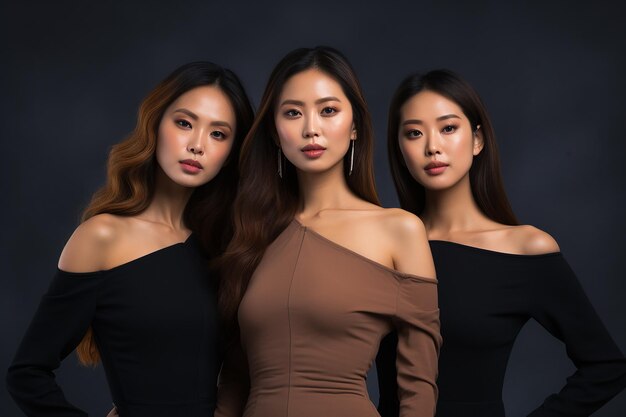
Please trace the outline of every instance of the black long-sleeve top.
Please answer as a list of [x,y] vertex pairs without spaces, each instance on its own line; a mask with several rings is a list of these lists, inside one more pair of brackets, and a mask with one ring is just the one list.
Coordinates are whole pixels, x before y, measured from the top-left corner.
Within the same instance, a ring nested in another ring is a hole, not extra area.
[[[430,241],[439,283],[439,302],[443,342],[439,362],[437,417],[503,417],[502,389],[507,362],[514,342],[520,330],[529,319],[535,319],[551,334],[565,343],[567,353],[577,368],[560,392],[547,397],[543,403],[531,413],[529,417],[587,417],[626,387],[626,360],[610,336],[561,253],[538,255],[518,255],[496,252],[444,241]],[[393,333],[383,341],[377,359],[380,396],[379,411],[383,417],[397,417],[397,386],[395,380],[395,342]]]
[[[88,328],[92,326],[113,399],[120,417],[208,417],[214,412],[218,368],[217,341],[217,318],[215,296],[204,257],[194,236],[185,242],[175,244],[109,270],[90,273],[70,273],[59,270],[42,300],[7,373],[7,386],[15,401],[27,416],[84,416],[88,415],[67,401],[55,380],[54,371],[63,359],[74,350]],[[103,416],[110,410],[102,410]]]

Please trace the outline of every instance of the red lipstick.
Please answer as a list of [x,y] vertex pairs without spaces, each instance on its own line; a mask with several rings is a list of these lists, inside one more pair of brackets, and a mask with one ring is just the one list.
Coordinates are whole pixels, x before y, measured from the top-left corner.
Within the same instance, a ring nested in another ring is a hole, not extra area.
[[192,174],[196,174],[200,172],[203,168],[203,166],[197,161],[189,159],[179,161],[183,170],[187,173]]
[[308,158],[313,159],[319,158],[324,152],[326,148],[320,145],[316,144],[309,144],[300,149]]
[[424,167],[424,169],[428,175],[434,176],[442,174],[446,169],[446,168],[450,165],[439,161],[432,161]]

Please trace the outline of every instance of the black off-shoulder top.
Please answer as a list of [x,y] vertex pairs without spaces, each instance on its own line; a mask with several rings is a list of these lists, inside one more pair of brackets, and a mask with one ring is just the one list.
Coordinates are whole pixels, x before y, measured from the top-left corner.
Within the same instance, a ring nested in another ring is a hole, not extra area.
[[[7,374],[7,388],[26,416],[84,416],[88,414],[69,403],[55,380],[54,371],[63,359],[70,354],[81,340],[90,325],[93,329],[112,396],[120,417],[180,417],[211,416],[215,408],[217,375],[219,370],[216,298],[205,258],[194,235],[186,241],[169,246],[109,270],[86,273],[71,273],[58,270],[26,333]],[[110,410],[102,410],[103,416]]]
[[[438,384],[439,396],[436,416],[441,417],[504,417],[502,393],[505,370],[514,342],[520,330],[529,319],[534,319],[554,336],[565,343],[567,353],[577,368],[560,391],[547,397],[529,416],[536,417],[588,416],[621,391],[626,385],[626,361],[595,311],[572,270],[561,253],[552,253],[541,255],[518,255],[501,253],[445,241],[430,241],[439,283],[439,302],[443,343],[440,355]],[[395,378],[396,338],[392,333],[382,343],[377,359],[380,396],[379,411],[383,417],[397,416],[397,392]]]

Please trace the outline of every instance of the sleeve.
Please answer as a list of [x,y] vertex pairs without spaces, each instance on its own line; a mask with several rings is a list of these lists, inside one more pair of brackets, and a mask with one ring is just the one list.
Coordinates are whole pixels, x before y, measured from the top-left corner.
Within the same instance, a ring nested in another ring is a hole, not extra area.
[[561,391],[546,398],[542,405],[531,413],[529,417],[542,417],[589,416],[621,391],[626,385],[626,361],[597,314],[583,290],[575,275],[563,257],[560,255],[544,258],[541,270],[532,277],[530,300],[532,317],[536,320],[551,334],[565,343],[567,354],[578,369],[570,376]]
[[436,280],[419,280],[415,277],[406,277],[400,280],[397,299],[396,328],[398,337],[396,365],[400,417],[430,417],[434,416],[438,392],[436,384],[439,351],[441,344],[440,327]]
[[44,295],[9,368],[6,377],[6,383],[9,392],[17,404],[27,416],[61,416],[65,417],[86,416],[85,412],[75,407],[66,400],[61,389],[56,383],[54,371],[59,367],[61,362],[79,343],[89,327],[95,313],[98,286],[102,281],[98,273],[75,274],[58,271],[45,295]]
[[214,417],[241,417],[244,412],[248,397],[250,385],[248,368],[246,356],[242,349],[239,341],[231,344],[224,356],[224,361],[219,376],[218,382],[217,405]]

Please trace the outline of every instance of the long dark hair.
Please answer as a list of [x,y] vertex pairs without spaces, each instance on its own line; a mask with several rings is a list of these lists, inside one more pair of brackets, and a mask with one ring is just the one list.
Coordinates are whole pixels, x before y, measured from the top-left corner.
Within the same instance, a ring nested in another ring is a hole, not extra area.
[[227,326],[232,330],[237,327],[236,313],[251,276],[259,263],[267,247],[288,225],[296,213],[300,196],[295,167],[287,161],[282,180],[277,174],[278,152],[278,138],[274,118],[276,106],[285,83],[294,75],[312,68],[322,71],[340,84],[352,107],[354,123],[359,141],[354,152],[354,166],[352,174],[347,175],[348,155],[344,158],[344,175],[349,188],[359,197],[375,204],[380,204],[376,193],[373,171],[373,131],[370,115],[360,85],[353,69],[345,57],[338,51],[330,47],[298,48],[287,54],[276,66],[270,76],[253,125],[242,145],[240,163],[241,177],[238,195],[235,201],[235,223],[234,236],[220,262],[222,268],[219,297],[220,310]]
[[423,211],[425,204],[425,188],[412,177],[407,167],[400,149],[399,139],[400,112],[403,105],[412,97],[422,91],[431,91],[441,95],[456,103],[469,120],[473,132],[480,126],[484,143],[482,151],[474,157],[470,173],[470,181],[472,194],[479,208],[487,217],[502,224],[513,225],[519,224],[506,195],[500,170],[500,162],[494,130],[485,106],[477,93],[468,82],[452,71],[441,69],[431,71],[423,75],[415,74],[405,78],[395,92],[390,105],[388,120],[388,156],[394,182],[402,208],[419,216]]
[[[155,175],[157,164],[155,153],[159,126],[164,112],[168,106],[184,93],[200,86],[216,86],[228,97],[233,107],[236,118],[235,136],[231,151],[219,173],[209,182],[195,189],[183,213],[185,225],[190,228],[199,239],[208,256],[212,258],[223,252],[232,236],[232,208],[238,181],[238,164],[241,144],[253,121],[254,113],[246,93],[237,76],[231,71],[211,62],[193,62],[179,67],[153,89],[140,105],[136,127],[127,139],[113,146],[108,158],[106,184],[94,194],[82,217],[82,222],[102,212],[129,217],[141,213],[149,206],[155,189]],[[77,348],[77,352],[80,362],[85,365],[96,365],[99,361],[99,354],[90,328]]]

